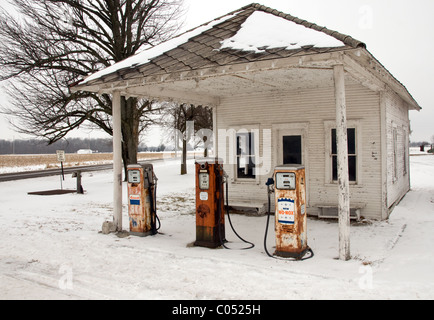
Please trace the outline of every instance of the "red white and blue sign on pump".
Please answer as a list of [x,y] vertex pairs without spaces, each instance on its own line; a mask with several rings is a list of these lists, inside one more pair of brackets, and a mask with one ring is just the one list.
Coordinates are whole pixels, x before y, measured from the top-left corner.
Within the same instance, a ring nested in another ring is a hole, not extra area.
[[295,202],[294,200],[287,198],[281,198],[279,199],[278,200],[278,222],[284,224],[289,224],[293,225],[295,220],[294,221]]

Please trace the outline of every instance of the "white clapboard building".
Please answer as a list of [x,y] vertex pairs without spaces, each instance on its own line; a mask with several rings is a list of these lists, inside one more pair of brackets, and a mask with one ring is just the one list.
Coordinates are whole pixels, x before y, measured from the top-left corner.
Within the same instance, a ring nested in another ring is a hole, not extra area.
[[[119,108],[121,97],[143,97],[158,100],[209,106],[214,110],[214,139],[216,156],[224,160],[229,179],[229,201],[232,206],[247,206],[263,212],[267,202],[266,180],[272,175],[275,166],[286,163],[301,163],[306,167],[308,214],[323,216],[337,216],[339,192],[348,195],[352,215],[375,219],[386,219],[395,205],[410,189],[409,174],[409,111],[422,109],[408,91],[367,49],[366,44],[349,36],[258,4],[251,4],[189,31],[88,77],[70,89],[93,92],[113,94],[114,108]],[[339,162],[348,172],[349,189],[338,177],[338,150],[343,150],[342,138],[347,138],[348,150],[344,154],[348,159],[348,166]],[[120,130],[115,130],[115,146],[120,137]]]

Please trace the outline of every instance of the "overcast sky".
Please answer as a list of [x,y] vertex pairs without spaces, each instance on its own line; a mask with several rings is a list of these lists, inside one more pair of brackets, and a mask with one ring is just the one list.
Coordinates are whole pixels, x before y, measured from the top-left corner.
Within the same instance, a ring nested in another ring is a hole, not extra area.
[[[434,0],[278,0],[263,0],[257,2],[309,21],[349,35],[366,43],[369,51],[405,86],[423,109],[421,112],[410,111],[411,125],[413,132],[411,137],[412,141],[430,140],[434,133],[434,99],[432,95],[434,88],[434,44],[432,40],[432,35],[434,31]],[[186,13],[184,30],[192,28],[253,2],[252,0],[221,0],[217,1],[203,0],[184,0],[186,5]],[[18,134],[12,131],[2,115],[0,115],[0,139],[21,138]],[[0,105],[6,103],[4,95],[0,92]],[[0,4],[4,4],[5,0],[0,0]]]

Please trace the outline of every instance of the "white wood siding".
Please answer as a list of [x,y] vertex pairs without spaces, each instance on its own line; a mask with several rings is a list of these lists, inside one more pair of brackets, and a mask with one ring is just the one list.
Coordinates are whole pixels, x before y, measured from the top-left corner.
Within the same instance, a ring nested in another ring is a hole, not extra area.
[[[337,197],[338,187],[336,183],[327,183],[325,170],[333,170],[326,167],[326,150],[331,149],[326,147],[325,126],[327,121],[335,121],[335,106],[334,87],[325,88],[252,95],[223,98],[216,110],[217,114],[217,125],[219,129],[242,128],[249,128],[253,126],[259,129],[262,135],[263,129],[272,130],[271,141],[271,152],[264,149],[264,142],[261,136],[259,147],[260,156],[271,161],[271,167],[268,173],[259,177],[256,181],[246,182],[237,182],[234,178],[234,165],[225,164],[225,168],[231,178],[229,198],[231,203],[242,202],[267,202],[266,181],[272,174],[275,166],[280,164],[281,160],[277,158],[277,138],[276,129],[302,122],[308,124],[307,131],[307,141],[302,142],[307,150],[302,150],[307,156],[305,162],[307,178],[309,213],[314,214],[318,212],[318,207],[322,204],[337,204]],[[367,205],[362,211],[362,216],[381,220],[382,202],[380,106],[380,95],[351,81],[347,81],[346,91],[347,105],[347,119],[358,123],[358,135],[362,135],[358,147],[358,158],[360,162],[358,175],[360,183],[350,185],[351,201],[357,203],[363,203]],[[229,146],[222,139],[218,139],[219,155],[226,154],[225,163],[228,163]]]

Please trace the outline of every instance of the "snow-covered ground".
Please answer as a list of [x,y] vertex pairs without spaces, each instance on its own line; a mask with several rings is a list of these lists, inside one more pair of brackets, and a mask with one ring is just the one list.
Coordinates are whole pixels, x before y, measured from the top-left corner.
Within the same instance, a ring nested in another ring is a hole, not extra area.
[[[188,176],[179,176],[179,164],[171,162],[157,164],[154,168],[159,179],[158,192],[158,208],[162,226],[159,234],[153,237],[142,238],[131,236],[121,238],[114,234],[104,235],[99,232],[104,221],[112,219],[112,171],[83,174],[84,195],[73,194],[47,197],[27,195],[27,192],[56,189],[60,187],[59,177],[52,177],[0,183],[0,299],[253,299],[275,299],[279,300],[306,299],[434,299],[434,251],[432,247],[434,240],[434,155],[411,156],[411,172],[412,190],[395,209],[389,221],[365,223],[351,226],[351,246],[352,260],[345,262],[338,260],[338,225],[335,221],[308,219],[308,243],[316,255],[311,259],[300,262],[272,259],[265,254],[263,245],[266,217],[231,215],[236,230],[242,237],[255,243],[255,248],[248,250],[209,249],[189,246],[195,239],[194,192],[194,168],[190,161]],[[244,246],[227,226],[226,235],[230,246],[235,248]],[[270,225],[268,247],[271,252],[275,237]],[[69,176],[63,186],[75,188],[75,179]],[[125,205],[123,224],[128,231],[128,213]]]

